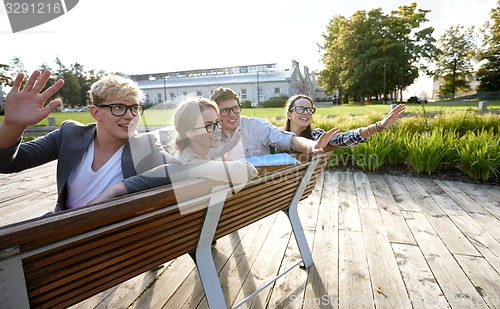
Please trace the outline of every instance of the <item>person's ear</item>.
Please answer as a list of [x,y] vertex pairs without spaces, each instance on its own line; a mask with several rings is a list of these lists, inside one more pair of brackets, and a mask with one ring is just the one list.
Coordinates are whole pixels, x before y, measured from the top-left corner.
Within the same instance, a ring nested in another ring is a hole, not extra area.
[[91,105],[89,111],[92,117],[97,121],[100,119],[100,112],[99,108],[94,105]]
[[187,131],[189,132],[185,132],[187,133],[185,134],[187,138],[191,140],[195,138],[196,134],[192,131]]

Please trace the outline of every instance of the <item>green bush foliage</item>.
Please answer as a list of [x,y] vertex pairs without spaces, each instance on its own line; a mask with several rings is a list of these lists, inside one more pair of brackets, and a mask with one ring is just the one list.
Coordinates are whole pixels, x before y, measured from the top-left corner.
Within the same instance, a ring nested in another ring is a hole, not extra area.
[[241,107],[244,108],[252,108],[252,104],[253,102],[249,100],[242,100],[240,103]]
[[261,102],[261,106],[265,108],[272,107],[282,107],[282,109],[285,105],[285,103],[288,98],[287,96],[281,96],[277,97],[273,97]]
[[354,163],[358,166],[364,170],[370,171],[374,171],[384,164],[387,155],[389,151],[390,141],[382,135],[377,135],[370,139],[365,143],[352,148],[352,158]]
[[[484,114],[468,111],[430,115],[424,111],[414,116],[403,117],[387,131],[374,136],[366,143],[350,149],[338,148],[334,150],[328,163],[328,167],[345,166],[353,164],[369,171],[376,170],[382,166],[403,166],[408,165],[418,173],[423,173],[431,175],[441,170],[457,170],[467,174],[471,179],[485,181],[500,177],[500,116],[496,114]],[[368,125],[382,119],[383,115],[370,115],[351,117],[340,116],[335,118],[323,116],[315,118],[314,126],[322,128],[326,130],[337,127],[344,131]]]
[[486,131],[484,130],[479,132],[470,131],[460,138],[457,151],[460,162],[470,178],[477,180],[488,181],[493,175],[498,177],[500,166],[500,139],[494,135],[493,130]]

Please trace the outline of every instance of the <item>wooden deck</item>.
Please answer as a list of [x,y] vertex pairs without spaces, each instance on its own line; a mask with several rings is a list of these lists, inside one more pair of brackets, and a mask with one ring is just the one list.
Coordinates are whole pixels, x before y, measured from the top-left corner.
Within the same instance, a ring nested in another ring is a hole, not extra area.
[[[268,308],[500,308],[500,191],[497,186],[358,173],[326,171],[321,178],[313,194],[298,207],[315,263],[310,269],[295,268],[241,307]],[[298,260],[300,256],[286,216],[280,212],[219,240],[213,253],[227,303],[235,305]],[[71,308],[208,308],[194,263],[187,255],[167,263],[163,267],[145,273]],[[56,198],[54,163],[22,173],[0,176],[0,224],[3,225],[38,216],[52,209]]]

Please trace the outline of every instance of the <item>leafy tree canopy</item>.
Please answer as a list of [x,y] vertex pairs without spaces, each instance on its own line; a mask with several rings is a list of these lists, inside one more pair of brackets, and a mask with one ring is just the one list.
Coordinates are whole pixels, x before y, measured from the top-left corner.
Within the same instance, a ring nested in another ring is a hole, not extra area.
[[408,6],[402,6],[388,14],[384,14],[380,8],[369,11],[356,11],[349,20],[342,16],[334,16],[327,26],[327,31],[323,33],[324,43],[320,48],[325,69],[319,73],[321,83],[327,93],[334,93],[336,88],[340,89],[343,94],[355,99],[363,97],[378,97],[392,89],[402,90],[413,83],[419,75],[419,70],[429,71],[426,65],[421,64],[421,59],[433,60],[436,52],[435,40],[432,36],[433,27],[421,28],[422,24],[427,21],[426,16],[428,10],[417,9],[416,2]]
[[500,91],[500,0],[497,3],[497,7],[492,9],[490,15],[490,21],[485,26],[482,31],[484,44],[478,54],[478,60],[483,62],[477,73],[477,78],[480,82],[478,89],[480,91]]

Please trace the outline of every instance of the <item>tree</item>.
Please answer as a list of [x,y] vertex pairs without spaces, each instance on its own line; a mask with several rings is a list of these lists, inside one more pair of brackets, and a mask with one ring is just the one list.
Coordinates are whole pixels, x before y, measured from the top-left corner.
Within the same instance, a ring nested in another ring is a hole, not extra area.
[[497,7],[492,9],[490,14],[491,20],[487,23],[482,31],[484,39],[483,40],[484,44],[478,54],[478,60],[484,62],[478,70],[477,77],[480,83],[478,89],[480,91],[500,91],[500,1],[497,1]]
[[69,71],[65,71],[63,74],[62,79],[64,79],[64,86],[60,89],[59,94],[62,98],[64,103],[74,105],[81,105],[81,88],[78,82],[78,78],[73,72]]
[[[6,64],[0,64],[0,86],[4,85],[8,86],[12,86],[13,80],[9,73],[9,70],[10,66]],[[1,92],[0,94],[1,96]]]
[[356,11],[349,20],[342,16],[334,16],[327,26],[327,31],[323,35],[325,42],[320,48],[325,69],[319,73],[321,83],[327,93],[333,93],[338,87],[343,95],[356,99],[386,96],[384,89],[397,89],[401,92],[417,78],[420,70],[427,70],[427,66],[419,64],[421,59],[433,60],[436,49],[432,36],[433,28],[418,29],[427,20],[425,16],[430,11],[418,9],[413,2],[410,6],[402,6],[388,15],[383,14],[380,8],[369,11]]
[[472,76],[473,70],[473,63],[476,47],[474,35],[474,26],[466,29],[461,25],[457,25],[449,27],[439,40],[439,52],[437,58],[435,75],[444,79],[444,84],[440,89],[440,94],[447,95],[451,94],[453,99],[458,90],[465,90],[469,89],[469,81]]

